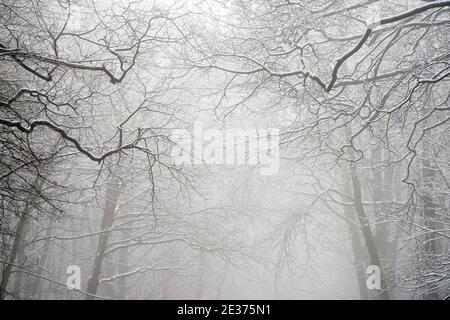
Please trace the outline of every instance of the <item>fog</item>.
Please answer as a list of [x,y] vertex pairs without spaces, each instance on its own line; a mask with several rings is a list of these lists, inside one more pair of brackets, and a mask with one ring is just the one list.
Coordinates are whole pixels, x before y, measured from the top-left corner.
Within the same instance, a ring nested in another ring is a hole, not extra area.
[[388,0],[355,1],[215,0],[159,1],[145,0],[0,0],[0,300],[45,299],[378,299],[450,299],[450,109],[449,105],[450,45],[450,1]]

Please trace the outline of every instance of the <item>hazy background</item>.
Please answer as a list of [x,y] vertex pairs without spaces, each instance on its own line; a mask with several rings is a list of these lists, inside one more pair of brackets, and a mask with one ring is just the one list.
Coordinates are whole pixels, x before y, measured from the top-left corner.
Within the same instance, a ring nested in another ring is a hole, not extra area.
[[[449,43],[450,1],[374,0],[363,1],[205,0],[191,1],[63,0],[0,0],[0,298],[5,299],[446,299],[450,298],[450,210]],[[180,151],[186,151],[192,163],[176,162]],[[177,130],[192,134],[185,140],[175,138]],[[264,174],[262,168],[276,164],[274,173]],[[370,266],[376,266],[381,274],[367,273]],[[226,158],[226,152],[239,154],[242,158]],[[223,161],[209,161],[223,151]],[[266,141],[268,149],[252,149]],[[204,156],[191,152],[200,145]],[[226,140],[226,135],[237,133],[236,139]],[[207,131],[218,136],[202,136]]]

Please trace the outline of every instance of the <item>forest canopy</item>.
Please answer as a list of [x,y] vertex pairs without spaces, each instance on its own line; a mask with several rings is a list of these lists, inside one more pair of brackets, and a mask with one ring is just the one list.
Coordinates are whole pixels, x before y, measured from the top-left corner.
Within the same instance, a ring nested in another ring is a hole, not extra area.
[[450,299],[450,1],[392,0],[251,0],[0,0],[0,299],[408,299]]

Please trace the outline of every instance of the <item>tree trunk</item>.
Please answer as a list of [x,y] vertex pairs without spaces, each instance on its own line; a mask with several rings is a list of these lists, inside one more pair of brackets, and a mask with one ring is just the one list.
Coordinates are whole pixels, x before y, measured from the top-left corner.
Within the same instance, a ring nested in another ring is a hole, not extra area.
[[[107,183],[107,188],[106,192],[104,209],[101,226],[101,230],[107,230],[112,226],[119,196],[120,192],[119,180],[116,178],[112,178],[114,179]],[[95,257],[90,279],[89,279],[87,288],[87,292],[93,295],[97,294],[99,283],[99,277],[101,273],[102,265],[105,251],[107,247],[109,232],[104,233],[100,234],[97,248],[97,252]],[[90,300],[94,297],[87,295],[86,299]]]
[[[424,225],[429,231],[425,233],[424,242],[425,257],[427,265],[427,267],[431,267],[433,260],[438,254],[438,240],[436,239],[437,235],[433,230],[438,230],[439,228],[437,221],[435,200],[432,193],[434,189],[435,177],[435,169],[429,158],[433,151],[425,142],[424,152],[425,158],[422,162],[422,171],[424,186],[425,188],[423,198],[423,217]],[[435,300],[439,299],[438,289],[435,283],[430,284],[426,283],[426,292],[424,295],[424,299],[431,300]]]
[[[3,271],[2,275],[2,279],[0,285],[0,300],[4,300],[6,296],[7,290],[8,285],[11,277],[12,268],[18,256],[23,258],[24,254],[23,252],[25,243],[24,241],[26,234],[27,226],[29,222],[29,217],[32,210],[32,204],[35,199],[36,198],[32,195],[26,200],[26,204],[23,212],[19,219],[16,229],[12,246],[7,263]],[[33,185],[32,189],[36,190],[40,190],[42,187],[42,183],[37,184],[37,180]]]
[[[347,224],[350,235],[351,245],[352,245],[353,259],[356,277],[358,284],[360,299],[364,300],[368,300],[369,296],[367,287],[366,282],[366,275],[365,268],[366,254],[363,247],[360,236],[360,229],[349,221],[347,221]],[[343,210],[346,218],[354,222],[356,217],[353,207],[345,206]],[[343,191],[344,194],[350,197],[351,195],[352,188],[347,178],[344,182]],[[346,198],[342,197],[343,202],[347,200]]]
[[[350,164],[350,172],[355,212],[360,224],[363,237],[369,259],[370,265],[374,265],[379,267],[381,271],[381,281],[382,291],[375,297],[384,300],[390,299],[386,287],[383,272],[383,268],[375,242],[375,238],[372,233],[369,219],[368,219],[362,200],[362,192],[361,183],[354,166],[354,162]],[[347,126],[345,132],[345,137],[348,141],[352,135],[352,131],[351,127]],[[351,150],[351,154],[353,157],[353,153]]]

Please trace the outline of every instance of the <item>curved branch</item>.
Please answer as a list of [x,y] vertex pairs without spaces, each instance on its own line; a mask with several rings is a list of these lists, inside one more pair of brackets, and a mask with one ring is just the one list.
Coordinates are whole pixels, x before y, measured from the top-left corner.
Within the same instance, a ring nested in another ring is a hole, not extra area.
[[135,145],[137,141],[119,147],[108,151],[100,156],[96,156],[87,150],[82,146],[78,140],[72,137],[63,129],[52,123],[45,120],[37,120],[32,122],[26,127],[21,124],[20,121],[11,121],[3,119],[0,119],[0,124],[5,125],[9,127],[16,128],[22,132],[29,134],[33,132],[36,127],[41,126],[49,128],[54,131],[60,134],[61,137],[67,141],[71,142],[79,152],[83,154],[93,161],[100,163],[106,158],[114,154],[122,151],[128,149],[139,148]]

